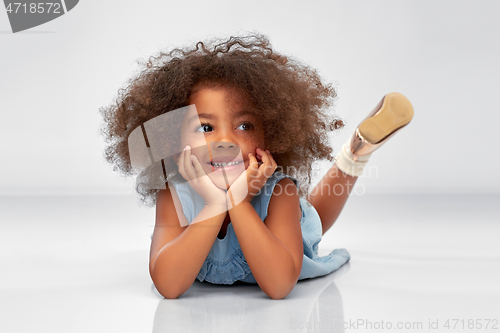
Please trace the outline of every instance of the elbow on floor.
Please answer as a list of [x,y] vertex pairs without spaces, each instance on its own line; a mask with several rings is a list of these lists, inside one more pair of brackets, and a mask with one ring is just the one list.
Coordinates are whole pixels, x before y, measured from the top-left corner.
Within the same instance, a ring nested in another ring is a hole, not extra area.
[[160,295],[167,299],[175,299],[177,298],[186,292],[189,288],[185,288],[166,283],[157,283],[153,280],[156,289]]
[[259,285],[264,293],[274,300],[279,300],[284,298],[288,296],[298,282],[298,276],[296,276],[287,281],[281,278],[279,283],[275,281],[270,284],[259,284]]
[[181,293],[162,293],[160,292],[161,295],[166,299],[176,299],[183,294]]
[[184,294],[191,286],[194,281],[191,281],[191,283],[186,283],[187,280],[184,279],[180,282],[179,279],[172,279],[172,277],[165,274],[159,274],[153,270],[150,270],[150,276],[153,283],[156,289],[160,295],[167,299],[175,299]]
[[177,289],[171,288],[160,288],[157,286],[155,286],[158,292],[166,299],[175,299],[182,295],[186,291],[175,290]]
[[266,293],[271,299],[276,300],[280,300],[286,297],[289,293],[289,292],[285,293]]
[[263,290],[271,299],[275,300],[279,300],[285,298],[290,293],[293,288],[293,286],[290,288],[283,288],[283,286],[280,287],[282,288],[278,288]]

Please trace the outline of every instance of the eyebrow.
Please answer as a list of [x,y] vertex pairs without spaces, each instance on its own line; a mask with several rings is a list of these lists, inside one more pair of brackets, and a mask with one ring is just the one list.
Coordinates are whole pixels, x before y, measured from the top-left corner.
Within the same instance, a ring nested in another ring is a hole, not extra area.
[[197,114],[193,115],[188,121],[188,124],[192,122],[192,121],[197,119],[200,118],[205,118],[210,119],[215,118],[210,114]]
[[236,112],[233,114],[231,115],[234,117],[240,117],[245,115],[249,115],[254,116],[254,113],[251,111],[247,109],[243,109],[243,110]]
[[[211,119],[216,118],[211,114],[201,113],[203,114],[198,114],[194,115],[188,120],[188,124],[192,122],[194,120],[198,118],[202,118]],[[232,114],[233,117],[240,117],[245,115],[249,115],[254,116],[253,112],[249,111],[251,110],[244,109],[244,110],[239,111]]]

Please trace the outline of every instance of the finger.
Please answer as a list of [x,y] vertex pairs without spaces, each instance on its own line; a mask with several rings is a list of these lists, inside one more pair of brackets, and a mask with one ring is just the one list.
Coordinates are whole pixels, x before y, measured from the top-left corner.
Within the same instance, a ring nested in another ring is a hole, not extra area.
[[185,172],[184,165],[184,151],[182,151],[179,156],[178,159],[178,169],[180,174],[188,181],[187,176]]
[[255,156],[251,153],[250,152],[248,156],[249,158],[249,168],[254,172],[258,170],[259,169],[259,165],[257,160]]
[[270,156],[270,152],[269,154],[266,152],[262,151],[262,159],[264,163],[261,166],[263,172],[266,177],[270,177],[274,171],[275,169],[273,162],[274,161]]
[[259,148],[257,149],[262,157],[262,161],[265,163],[269,163],[269,164],[271,163],[269,157],[269,153],[268,155],[269,150],[263,151],[263,150]]
[[195,155],[191,155],[191,158],[195,171],[197,177],[201,177],[206,175],[206,174],[201,165],[201,164]]
[[184,152],[184,169],[190,180],[196,178],[196,173],[192,164],[191,157],[191,147],[188,145],[187,145]]
[[259,147],[258,149],[257,147],[255,156],[257,160],[259,163],[260,165],[262,162],[262,152],[263,152]]
[[264,164],[264,167],[267,168],[267,167],[272,165],[272,161],[267,151],[265,152],[259,148],[260,152],[261,150],[262,160]]
[[274,159],[272,155],[269,151],[270,150],[266,150],[266,154],[267,153],[269,157],[272,162],[273,167],[276,168],[277,166],[277,164]]

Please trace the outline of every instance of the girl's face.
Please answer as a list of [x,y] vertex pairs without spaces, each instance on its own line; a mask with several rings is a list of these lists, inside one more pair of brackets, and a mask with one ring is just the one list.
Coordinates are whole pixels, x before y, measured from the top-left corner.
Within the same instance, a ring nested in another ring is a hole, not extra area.
[[240,174],[249,167],[248,153],[252,153],[255,157],[257,148],[265,149],[264,144],[264,133],[262,124],[250,111],[251,105],[234,89],[223,87],[202,87],[194,92],[189,99],[189,104],[194,104],[196,108],[192,108],[184,117],[181,129],[181,149],[189,145],[191,149],[191,153],[197,157],[205,171],[215,185],[222,189],[227,189],[227,185],[231,185]]

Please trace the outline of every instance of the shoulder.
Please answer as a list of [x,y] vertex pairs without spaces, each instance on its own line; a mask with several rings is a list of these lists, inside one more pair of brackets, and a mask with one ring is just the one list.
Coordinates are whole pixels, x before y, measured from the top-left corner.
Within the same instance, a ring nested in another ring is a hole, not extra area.
[[277,171],[276,170],[268,179],[265,185],[269,194],[270,194],[279,183],[279,188],[283,188],[283,186],[293,187],[294,186],[298,188],[299,184],[297,179],[284,173]]
[[[184,180],[169,179],[167,183],[167,187],[171,193],[171,200],[175,205],[175,209],[179,215],[183,216],[190,223],[203,207],[204,205],[204,201],[189,184],[188,182]],[[184,221],[181,221],[181,225],[184,225]],[[165,195],[166,198],[169,195]]]
[[170,217],[172,211],[175,210],[174,196],[171,191],[167,186],[167,189],[163,189],[159,191],[157,195],[156,206],[156,219],[157,223],[159,222],[163,222],[171,220]]
[[275,219],[276,217],[280,220],[300,220],[301,213],[300,206],[300,199],[298,189],[296,183],[290,177],[284,177],[277,181],[277,182],[273,189],[269,204],[267,218],[271,220]]
[[277,182],[273,190],[273,196],[277,195],[281,196],[285,195],[292,196],[298,196],[298,190],[296,182],[291,178],[289,177],[284,177],[277,181]]
[[183,211],[183,207],[182,205],[175,187],[171,186],[167,186],[167,188],[158,192],[156,204],[156,220],[157,224],[161,224],[186,226],[188,223],[185,215]]
[[269,178],[257,197],[253,201],[254,206],[261,216],[264,221],[266,219],[270,212],[275,212],[277,207],[292,205],[299,202],[298,190],[298,183],[296,179],[290,176],[280,172],[274,172]]

